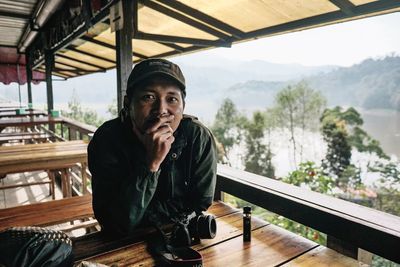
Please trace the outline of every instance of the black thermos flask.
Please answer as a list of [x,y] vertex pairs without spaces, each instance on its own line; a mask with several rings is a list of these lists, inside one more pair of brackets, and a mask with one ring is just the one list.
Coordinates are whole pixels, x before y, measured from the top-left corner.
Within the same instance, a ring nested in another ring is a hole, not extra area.
[[250,242],[251,240],[251,207],[247,206],[245,207],[243,207],[243,241],[246,242]]

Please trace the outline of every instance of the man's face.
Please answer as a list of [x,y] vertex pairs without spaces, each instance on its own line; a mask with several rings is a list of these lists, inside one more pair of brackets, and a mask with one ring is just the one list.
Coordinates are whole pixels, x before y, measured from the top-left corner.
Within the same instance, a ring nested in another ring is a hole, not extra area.
[[167,121],[163,124],[168,124],[174,132],[178,127],[183,116],[184,104],[182,93],[178,86],[168,81],[160,79],[158,79],[149,85],[135,90],[130,105],[130,115],[133,125],[143,134],[153,125],[158,122],[160,118],[174,115],[173,119]]

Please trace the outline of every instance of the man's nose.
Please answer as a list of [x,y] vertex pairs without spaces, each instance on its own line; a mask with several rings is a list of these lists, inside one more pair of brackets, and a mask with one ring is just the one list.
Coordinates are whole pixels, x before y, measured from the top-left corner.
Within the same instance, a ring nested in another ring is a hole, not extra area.
[[154,112],[155,112],[159,115],[169,114],[168,113],[168,106],[165,100],[161,99],[157,100],[159,101],[155,101],[154,108]]

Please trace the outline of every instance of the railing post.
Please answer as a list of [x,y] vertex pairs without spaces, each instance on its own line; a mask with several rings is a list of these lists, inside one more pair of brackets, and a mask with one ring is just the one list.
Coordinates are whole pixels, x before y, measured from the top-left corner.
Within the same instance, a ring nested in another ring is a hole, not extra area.
[[365,250],[359,248],[342,240],[336,238],[330,235],[327,235],[327,247],[332,249],[344,255],[348,256],[366,264],[370,265],[372,262],[372,253],[369,252]]
[[218,183],[218,175],[217,177],[217,181],[215,190],[214,195],[214,201],[224,201],[224,193],[225,192],[221,191],[221,188]]

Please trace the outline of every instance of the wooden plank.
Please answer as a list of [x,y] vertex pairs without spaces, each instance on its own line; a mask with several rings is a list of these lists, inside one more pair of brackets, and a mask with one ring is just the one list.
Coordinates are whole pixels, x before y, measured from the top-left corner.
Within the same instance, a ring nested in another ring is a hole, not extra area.
[[34,151],[32,152],[39,151],[52,149],[55,151],[59,150],[61,151],[67,149],[73,149],[85,147],[87,146],[87,142],[82,140],[73,140],[75,141],[56,142],[52,143],[34,144],[19,145],[11,146],[1,146],[0,149],[0,154],[6,153],[10,153],[26,151]]
[[0,112],[0,118],[8,118],[6,117],[15,118],[29,117],[38,116],[45,116],[49,115],[45,112],[40,110],[27,111],[23,114],[16,114],[16,113],[15,109],[14,111]]
[[0,144],[6,143],[14,141],[27,141],[31,140],[42,141],[51,138],[52,136],[48,134],[44,133],[36,133],[34,134],[28,135],[24,135],[4,136],[0,136]]
[[76,197],[53,201],[33,204],[0,210],[0,231],[13,226],[46,226],[74,220],[81,219],[93,216],[92,204],[90,195],[85,195],[87,196]]
[[48,116],[45,117],[34,117],[26,118],[28,117],[20,118],[13,118],[1,119],[0,122],[0,128],[11,127],[16,127],[27,126],[29,127],[42,124],[49,124],[60,123],[64,121],[61,117],[55,118]]
[[73,206],[83,204],[85,205],[92,202],[92,195],[85,195],[83,196],[67,198],[59,200],[50,201],[19,206],[10,208],[0,209],[0,218],[10,217],[22,214],[30,213],[40,211],[53,210],[60,207],[65,206]]
[[357,267],[362,265],[359,262],[351,258],[337,252],[331,249],[322,246],[318,246],[320,247],[315,248],[296,258],[281,266],[284,267],[312,267],[316,266],[321,267]]
[[223,266],[227,264],[231,266],[276,266],[309,250],[318,246],[317,244],[297,235],[273,225],[269,225],[252,231],[252,241],[247,243],[243,243],[242,237],[237,237],[207,248],[200,251],[204,258],[203,262],[205,266]]

